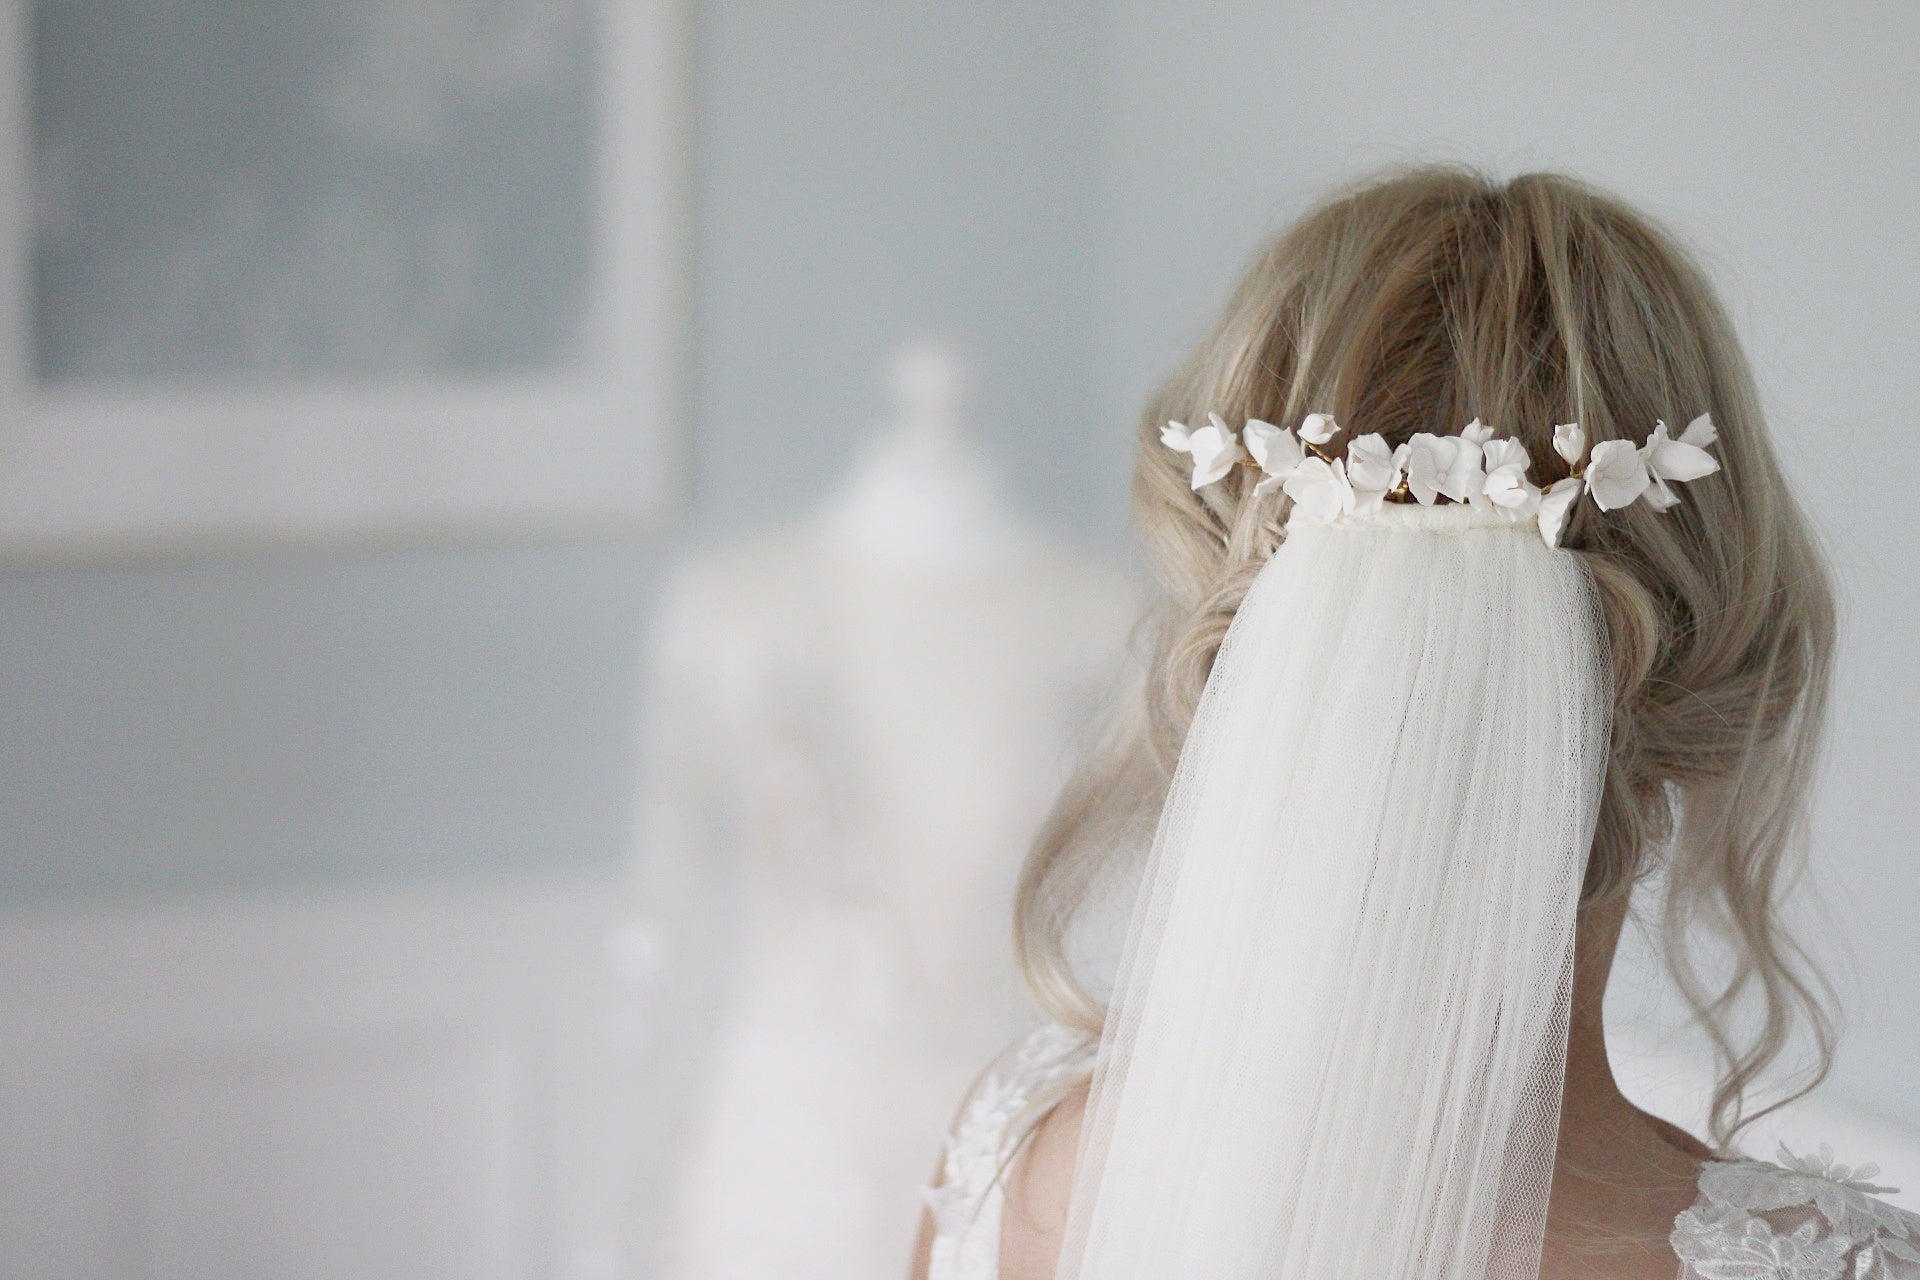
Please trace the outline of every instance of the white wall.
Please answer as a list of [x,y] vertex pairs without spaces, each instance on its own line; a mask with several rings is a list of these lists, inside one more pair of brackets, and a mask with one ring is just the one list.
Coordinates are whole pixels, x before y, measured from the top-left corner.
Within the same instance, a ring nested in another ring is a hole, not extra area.
[[[588,1079],[619,1045],[594,1043],[594,1014],[547,1000],[547,982],[602,977],[597,916],[609,891],[569,893],[574,909],[527,920],[539,903],[495,873],[559,869],[589,885],[627,853],[642,628],[671,538],[0,572],[0,1022],[24,1033],[0,1038],[0,1275],[579,1276],[621,1273],[606,1223],[646,1224],[587,1163],[622,1131],[611,1108],[649,1101]],[[901,338],[933,331],[965,347],[980,383],[976,429],[1047,524],[1118,537],[1126,457],[1095,440],[1090,323],[1098,184],[1093,0],[687,0],[695,16],[688,533],[710,541],[790,518],[819,500],[885,407],[884,364]],[[395,901],[418,900],[431,918],[384,929]],[[637,1012],[607,1038],[646,1035]],[[112,26],[112,4],[93,3],[90,21]],[[390,1137],[396,1106],[415,1123]]]
[[[606,867],[624,853],[630,799],[634,674],[667,538],[0,571],[0,904],[466,875],[534,867]],[[686,0],[693,17],[690,402],[682,499],[693,537],[712,540],[791,517],[819,500],[885,407],[884,364],[899,339],[930,330],[963,344],[978,374],[978,429],[1037,513],[1058,527],[1119,537],[1126,459],[1094,442],[1090,323],[1098,165],[1093,51],[1095,0]],[[95,2],[71,22],[116,28],[114,6]]]
[[0,915],[0,1274],[73,1280],[336,1280],[402,1276],[410,1280],[605,1280],[637,1274],[628,1261],[652,1247],[645,1202],[635,1200],[642,1095],[631,1082],[644,1057],[649,1000],[609,876],[510,877],[453,887],[353,890],[187,902],[138,902]]
[[[1909,985],[1920,969],[1920,861],[1912,856],[1920,815],[1920,762],[1910,743],[1920,710],[1913,660],[1920,624],[1920,503],[1910,447],[1920,390],[1920,5],[1862,0],[1826,4],[1663,1],[1577,5],[1498,0],[1273,5],[1255,0],[1113,0],[1104,53],[1110,198],[1103,267],[1102,350],[1110,413],[1129,416],[1149,383],[1200,330],[1255,242],[1331,181],[1396,160],[1433,156],[1470,160],[1505,173],[1550,166],[1595,179],[1656,212],[1704,250],[1726,291],[1760,374],[1782,452],[1840,567],[1847,611],[1834,752],[1818,810],[1817,855],[1830,870],[1832,911],[1860,956],[1861,985],[1834,1090],[1920,1126],[1920,1024]],[[1844,959],[1830,937],[1823,948],[1845,979]]]

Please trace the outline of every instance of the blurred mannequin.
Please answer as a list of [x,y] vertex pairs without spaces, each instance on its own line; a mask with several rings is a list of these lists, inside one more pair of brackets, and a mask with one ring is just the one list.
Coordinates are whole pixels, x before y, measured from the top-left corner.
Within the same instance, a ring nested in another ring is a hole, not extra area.
[[1116,572],[1044,540],[1015,517],[961,427],[963,370],[952,352],[926,343],[902,351],[893,370],[897,420],[861,453],[849,479],[815,522],[682,567],[656,632],[638,881],[663,943],[655,1037],[668,1096],[700,1099],[673,1143],[681,1161],[661,1272],[669,1280],[876,1280],[899,1275],[909,1254],[928,1164],[923,1134],[940,1128],[980,1062],[1032,1020],[1016,983],[1004,924],[1022,854],[1062,773],[1071,738],[1121,657],[1134,601]]

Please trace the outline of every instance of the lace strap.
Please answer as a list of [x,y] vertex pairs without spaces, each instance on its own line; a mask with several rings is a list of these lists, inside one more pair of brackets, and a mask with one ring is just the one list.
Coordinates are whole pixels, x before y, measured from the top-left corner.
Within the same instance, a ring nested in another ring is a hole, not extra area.
[[1782,1145],[1779,1164],[1756,1160],[1710,1161],[1701,1169],[1699,1201],[1677,1219],[1669,1241],[1683,1263],[1684,1280],[1743,1280],[1747,1277],[1801,1280],[1920,1280],[1920,1218],[1877,1197],[1893,1189],[1874,1185],[1875,1166],[1851,1167],[1834,1163],[1831,1148],[1822,1147],[1818,1156],[1797,1156]]
[[1097,1042],[1083,1033],[1054,1024],[1042,1026],[999,1057],[970,1096],[946,1143],[940,1184],[923,1191],[935,1224],[929,1280],[997,1280],[1001,1209],[1005,1200],[1000,1171],[1018,1123],[1036,1098],[1091,1066]]

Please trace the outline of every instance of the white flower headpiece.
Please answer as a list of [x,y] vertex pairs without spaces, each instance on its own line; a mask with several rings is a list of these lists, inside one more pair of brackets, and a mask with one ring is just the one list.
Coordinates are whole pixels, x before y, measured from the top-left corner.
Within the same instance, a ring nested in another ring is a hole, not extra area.
[[1676,439],[1659,420],[1642,447],[1621,439],[1598,442],[1588,453],[1585,432],[1576,422],[1555,426],[1552,447],[1573,473],[1543,490],[1525,477],[1531,458],[1519,440],[1493,438],[1493,430],[1476,419],[1452,437],[1420,433],[1392,450],[1378,433],[1351,438],[1344,459],[1322,448],[1341,429],[1330,414],[1307,414],[1296,433],[1257,419],[1246,422],[1241,441],[1218,415],[1210,412],[1208,425],[1195,429],[1170,421],[1160,432],[1164,445],[1193,459],[1192,488],[1196,491],[1223,478],[1237,465],[1257,467],[1264,475],[1253,491],[1257,498],[1279,489],[1294,501],[1294,517],[1316,523],[1375,515],[1387,501],[1431,505],[1439,500],[1488,506],[1515,522],[1536,516],[1546,545],[1557,547],[1574,504],[1584,491],[1603,512],[1641,501],[1664,513],[1680,500],[1668,484],[1693,480],[1720,470],[1718,461],[1705,451],[1718,439],[1710,414],[1699,414]]

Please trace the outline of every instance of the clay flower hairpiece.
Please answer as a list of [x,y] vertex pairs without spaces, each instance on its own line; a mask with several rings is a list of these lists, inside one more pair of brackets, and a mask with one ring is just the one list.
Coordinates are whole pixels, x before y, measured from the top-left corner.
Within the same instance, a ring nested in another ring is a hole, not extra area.
[[1719,462],[1705,451],[1718,440],[1710,414],[1696,416],[1676,439],[1659,420],[1641,447],[1624,440],[1601,441],[1588,450],[1584,429],[1574,422],[1555,426],[1551,446],[1573,473],[1543,490],[1526,477],[1532,459],[1518,440],[1493,438],[1493,429],[1476,419],[1451,436],[1418,433],[1394,449],[1376,432],[1351,438],[1343,458],[1323,448],[1341,429],[1330,414],[1307,414],[1296,433],[1255,418],[1246,422],[1240,439],[1217,413],[1209,413],[1208,425],[1194,430],[1172,420],[1160,431],[1163,444],[1192,458],[1192,488],[1196,491],[1218,481],[1242,464],[1263,473],[1253,492],[1257,498],[1279,490],[1293,501],[1293,517],[1322,524],[1344,517],[1370,518],[1387,502],[1433,504],[1440,500],[1489,506],[1514,522],[1536,517],[1544,542],[1557,548],[1576,500],[1585,492],[1601,511],[1617,510],[1638,500],[1663,513],[1680,500],[1669,484],[1694,480],[1719,470]]

